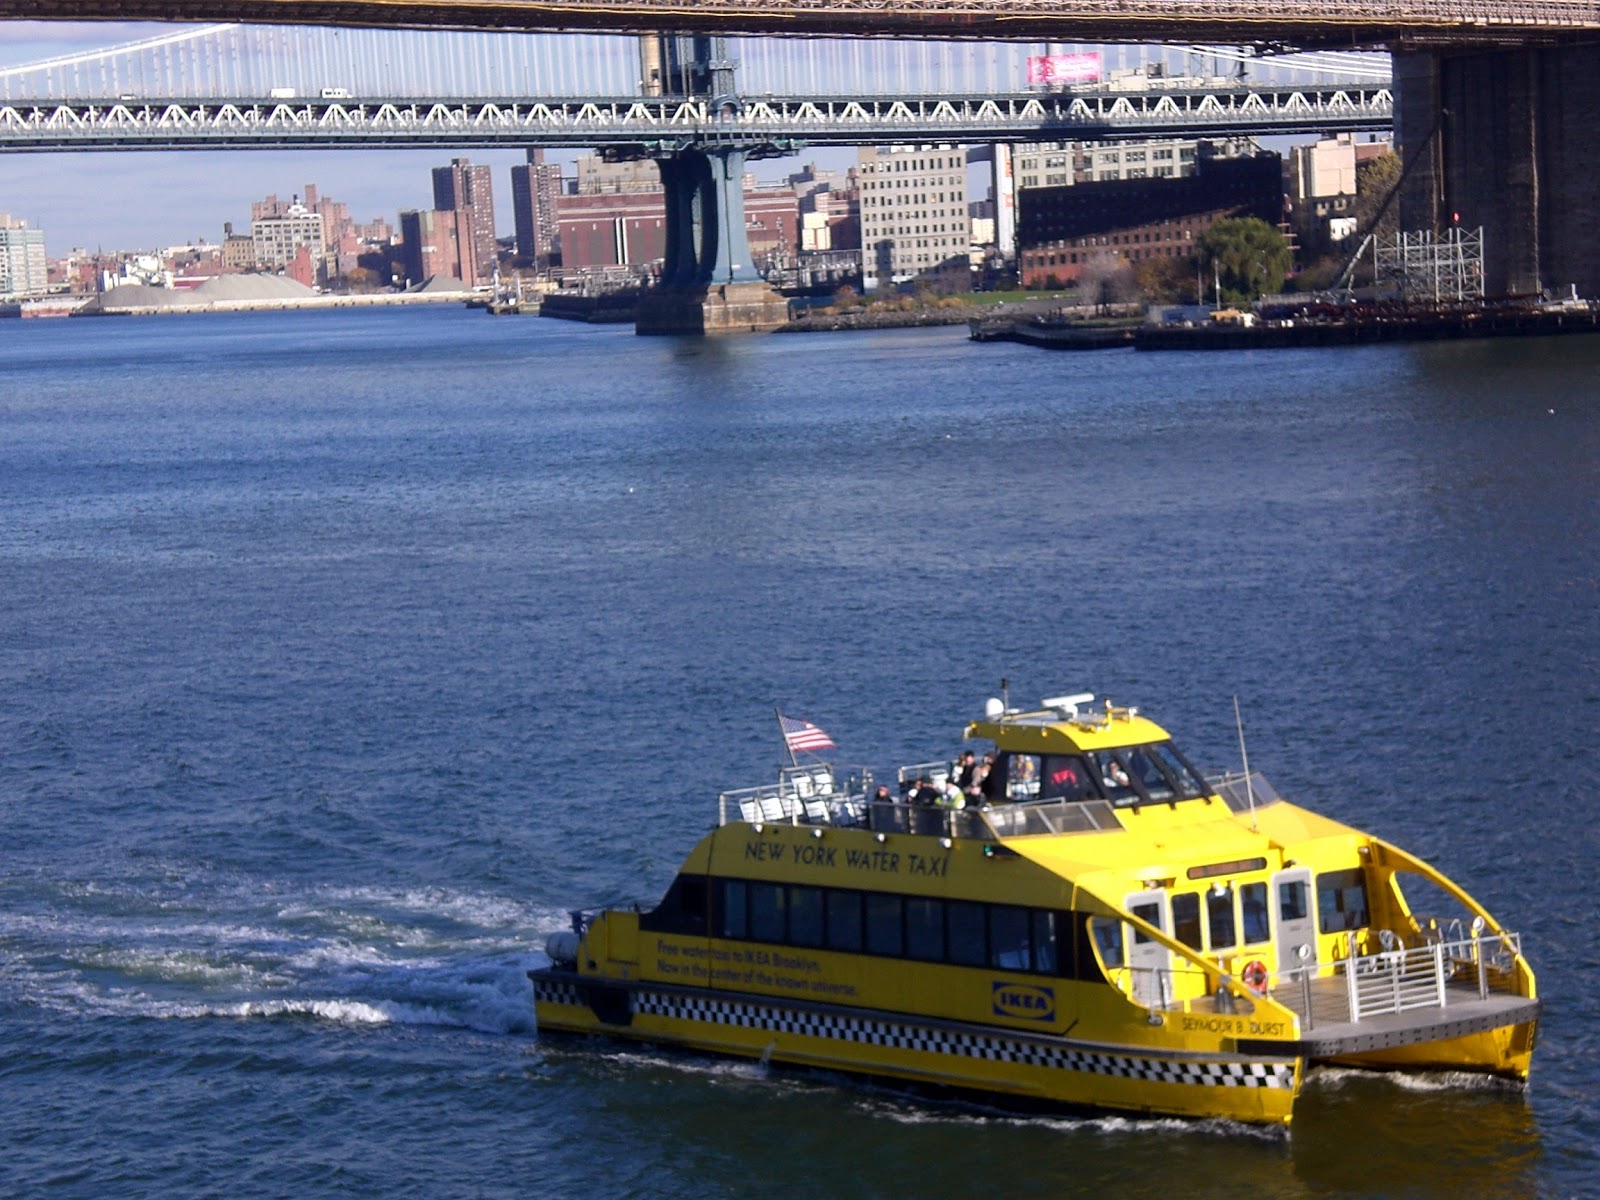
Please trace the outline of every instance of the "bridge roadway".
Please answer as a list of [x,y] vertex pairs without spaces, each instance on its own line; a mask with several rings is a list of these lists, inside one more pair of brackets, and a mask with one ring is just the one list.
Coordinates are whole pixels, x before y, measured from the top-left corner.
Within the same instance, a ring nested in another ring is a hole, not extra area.
[[0,152],[128,149],[463,148],[495,145],[610,148],[653,154],[694,146],[787,149],[807,145],[861,145],[924,142],[974,143],[1357,132],[1389,129],[1393,120],[1393,99],[1385,86],[1167,91],[1135,94],[1057,93],[925,98],[745,98],[734,103],[682,98],[638,98],[547,100],[411,100],[315,99],[238,101],[14,102],[0,104]]
[[1346,48],[1387,45],[1397,49],[1427,45],[1553,44],[1593,40],[1600,32],[1600,3],[1595,0],[1285,0],[1266,6],[1258,0],[0,0],[0,19],[212,22],[435,29],[652,32],[668,29],[683,33],[904,35],[912,37],[1079,42],[1162,42]]

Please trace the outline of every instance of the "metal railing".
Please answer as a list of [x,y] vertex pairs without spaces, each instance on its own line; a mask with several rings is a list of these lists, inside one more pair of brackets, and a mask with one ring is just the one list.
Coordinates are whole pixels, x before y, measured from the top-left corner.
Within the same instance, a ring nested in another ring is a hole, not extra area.
[[1464,985],[1475,991],[1480,999],[1486,999],[1492,991],[1510,992],[1514,988],[1513,964],[1520,951],[1520,935],[1512,933],[1485,936],[1480,933],[1455,941],[1438,940],[1418,947],[1396,947],[1350,957],[1338,965],[1344,977],[1351,1021],[1358,1022],[1365,1017],[1447,1005],[1450,984]]
[[1393,123],[1393,97],[1387,86],[1349,86],[1205,89],[1132,95],[1036,93],[883,97],[747,97],[722,105],[702,99],[663,97],[428,99],[298,98],[208,101],[182,99],[18,101],[0,104],[0,147],[19,150],[64,150],[145,146],[282,148],[307,146],[444,147],[455,145],[644,146],[779,144],[797,139],[813,144],[859,145],[922,139],[960,143],[1377,130]]
[[[1289,970],[1268,973],[1261,981],[1241,980],[1254,994],[1276,1001],[1298,1014],[1305,1031],[1327,1024],[1354,1023],[1380,1016],[1446,1007],[1488,997],[1494,993],[1519,994],[1514,963],[1520,954],[1520,934],[1473,931],[1458,920],[1448,923],[1462,932],[1458,937],[1428,937],[1426,921],[1423,944],[1405,947],[1391,930],[1374,931],[1382,948],[1362,953],[1351,934],[1353,955],[1329,965],[1312,962]],[[1152,1011],[1249,1011],[1237,989],[1208,992],[1206,972],[1192,967],[1120,967],[1111,970],[1112,983]],[[1227,976],[1220,968],[1213,974]]]
[[1487,933],[1468,929],[1462,937],[1426,937],[1421,945],[1405,946],[1391,930],[1376,931],[1381,949],[1362,952],[1351,933],[1349,956],[1332,964],[1331,976],[1315,963],[1269,975],[1265,993],[1298,1012],[1307,1031],[1322,1023],[1357,1023],[1370,1018],[1424,1009],[1437,1009],[1497,993],[1518,994],[1515,963],[1521,952],[1519,933]]

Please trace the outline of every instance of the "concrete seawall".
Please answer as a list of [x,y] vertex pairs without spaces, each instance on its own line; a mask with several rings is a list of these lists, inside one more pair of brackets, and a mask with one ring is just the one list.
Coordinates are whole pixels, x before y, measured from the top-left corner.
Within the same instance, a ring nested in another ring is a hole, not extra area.
[[381,293],[368,295],[329,295],[301,298],[254,299],[204,302],[192,304],[146,305],[106,308],[91,305],[73,312],[72,317],[153,316],[206,313],[391,307],[436,304],[462,304],[468,296],[464,293],[427,294]]

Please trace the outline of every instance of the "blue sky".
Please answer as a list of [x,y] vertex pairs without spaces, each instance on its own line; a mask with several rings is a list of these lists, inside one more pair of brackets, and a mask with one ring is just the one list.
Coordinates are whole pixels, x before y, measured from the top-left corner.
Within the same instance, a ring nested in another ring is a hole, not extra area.
[[[58,258],[73,249],[149,250],[198,240],[220,241],[225,220],[247,230],[251,202],[272,193],[286,199],[314,182],[323,196],[348,203],[353,218],[362,222],[381,216],[393,223],[399,210],[432,206],[431,167],[447,164],[452,154],[440,151],[166,152],[141,151],[118,153],[8,154],[0,158],[0,209],[45,231],[47,254]],[[67,22],[0,22],[0,68],[155,36],[172,27],[154,24]],[[509,168],[525,159],[519,151],[490,150],[467,153],[470,160],[493,167],[497,225],[502,236],[512,233]],[[776,160],[755,167],[763,179],[777,179],[799,166],[794,160]],[[854,152],[834,150],[805,155],[835,167],[854,162]]]

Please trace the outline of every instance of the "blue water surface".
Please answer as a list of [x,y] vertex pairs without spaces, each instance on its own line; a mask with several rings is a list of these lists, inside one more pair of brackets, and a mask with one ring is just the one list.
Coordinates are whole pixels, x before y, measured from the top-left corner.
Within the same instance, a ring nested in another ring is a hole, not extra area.
[[[1600,338],[1226,354],[1046,353],[930,330],[689,341],[439,309],[0,323],[0,1197],[960,1196],[1561,1197],[1598,1194],[1594,888],[1600,692]],[[1524,936],[1548,1007],[1529,1091],[1328,1071],[1313,1081],[1291,1135],[1166,1120],[1011,1118],[748,1065],[538,1037],[525,973],[569,907],[654,898],[715,816],[716,791],[766,781],[780,758],[774,706],[827,728],[844,763],[882,768],[946,754],[1004,677],[1017,701],[1082,689],[1142,706],[1208,768],[1237,765],[1236,695],[1255,765],[1287,795],[1432,858]]]

